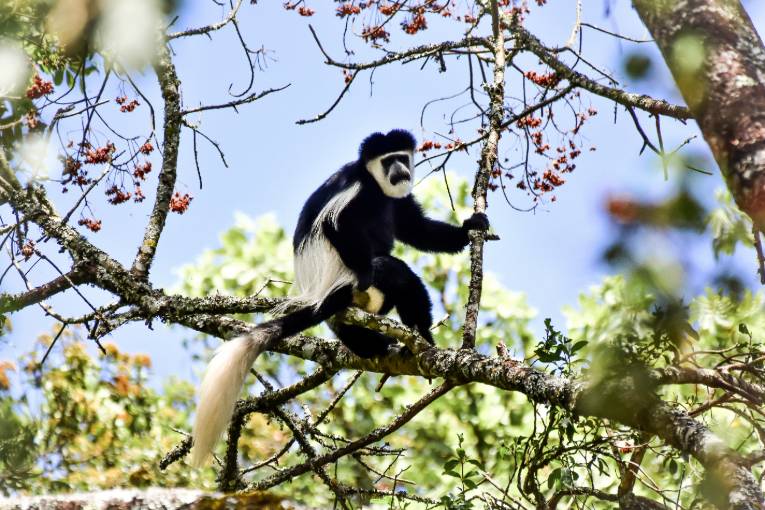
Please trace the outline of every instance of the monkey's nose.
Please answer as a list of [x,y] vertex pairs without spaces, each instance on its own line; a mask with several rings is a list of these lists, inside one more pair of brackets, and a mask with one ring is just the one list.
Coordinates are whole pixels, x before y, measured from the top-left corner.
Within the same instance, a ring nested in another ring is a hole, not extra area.
[[389,176],[390,184],[395,185],[402,181],[411,180],[411,174],[409,170],[406,166],[402,164],[397,162],[391,167]]

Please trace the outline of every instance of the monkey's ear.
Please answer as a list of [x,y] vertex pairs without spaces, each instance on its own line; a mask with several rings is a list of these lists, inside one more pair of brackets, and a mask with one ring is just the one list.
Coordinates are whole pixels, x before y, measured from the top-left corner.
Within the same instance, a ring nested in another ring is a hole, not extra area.
[[375,132],[365,138],[360,147],[359,152],[359,159],[365,163],[377,156],[382,154],[385,152],[386,142],[386,136],[380,132]]

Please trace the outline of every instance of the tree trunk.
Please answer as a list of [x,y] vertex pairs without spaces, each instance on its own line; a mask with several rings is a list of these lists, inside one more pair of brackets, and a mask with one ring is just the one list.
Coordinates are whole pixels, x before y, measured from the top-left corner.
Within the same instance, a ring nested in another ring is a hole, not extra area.
[[633,5],[658,45],[690,110],[697,121],[739,207],[751,217],[756,227],[765,232],[765,48],[748,15],[738,0],[633,0]]

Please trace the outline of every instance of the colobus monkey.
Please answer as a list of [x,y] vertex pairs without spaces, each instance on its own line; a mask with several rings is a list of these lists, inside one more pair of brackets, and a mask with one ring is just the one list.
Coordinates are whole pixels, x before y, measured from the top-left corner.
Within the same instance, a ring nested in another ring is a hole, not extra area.
[[[432,345],[432,304],[423,282],[403,261],[390,255],[396,239],[423,251],[457,253],[469,243],[468,231],[474,229],[487,230],[489,225],[487,217],[479,212],[458,226],[427,218],[411,193],[414,177],[413,157],[416,144],[414,137],[405,130],[393,130],[385,134],[376,132],[363,140],[357,160],[344,166],[317,189],[303,206],[294,235],[295,270],[294,297],[290,299],[285,315],[259,325],[252,334],[238,337],[221,345],[210,362],[199,391],[199,401],[193,432],[192,465],[203,464],[231,418],[235,402],[247,373],[257,356],[273,342],[296,334],[329,318],[354,302],[354,295],[366,292],[364,308],[371,313],[386,314],[395,307],[402,322],[415,329]],[[333,325],[340,340],[355,354],[365,358],[384,355],[395,341],[377,332],[351,325]]]

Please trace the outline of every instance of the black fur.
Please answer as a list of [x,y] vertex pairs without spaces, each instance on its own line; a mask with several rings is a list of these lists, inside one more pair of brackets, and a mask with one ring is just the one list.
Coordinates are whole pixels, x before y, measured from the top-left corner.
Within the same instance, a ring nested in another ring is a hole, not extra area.
[[400,151],[414,151],[416,145],[416,141],[412,134],[404,130],[397,129],[390,131],[386,134],[378,132],[374,133],[366,138],[362,143],[359,150],[359,160],[365,163],[384,154]]
[[[429,342],[433,342],[430,330],[432,323],[431,302],[426,289],[419,277],[402,261],[390,256],[395,238],[422,251],[456,253],[469,243],[468,230],[489,228],[486,215],[476,214],[459,226],[427,218],[412,194],[402,198],[391,198],[385,194],[366,168],[366,162],[379,156],[396,151],[414,151],[415,138],[407,131],[395,130],[385,135],[377,132],[365,139],[360,148],[360,156],[357,161],[347,164],[320,186],[308,199],[301,212],[293,239],[293,247],[297,251],[307,236],[325,236],[338,253],[342,262],[356,275],[358,282],[356,289],[362,291],[373,285],[386,296],[380,314],[386,314],[395,307],[403,323],[416,329]],[[346,286],[332,293],[318,309],[305,309],[281,318],[280,327],[292,334],[320,322],[351,304],[353,292]],[[335,324],[334,328],[340,339],[356,354],[363,357],[382,355],[394,341],[378,333],[353,326]],[[337,216],[336,225],[325,221],[319,232],[313,224],[322,209],[335,196],[358,182],[361,190]]]

